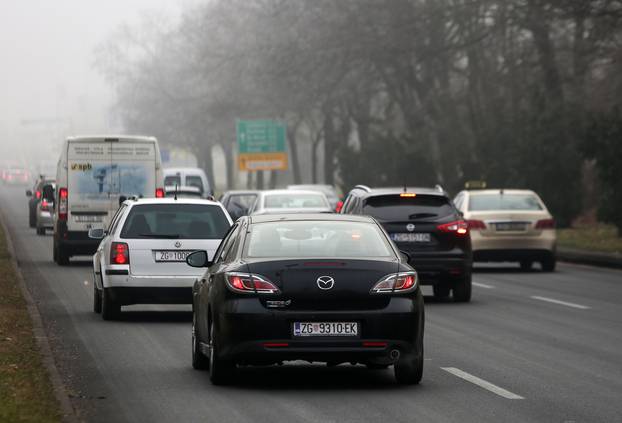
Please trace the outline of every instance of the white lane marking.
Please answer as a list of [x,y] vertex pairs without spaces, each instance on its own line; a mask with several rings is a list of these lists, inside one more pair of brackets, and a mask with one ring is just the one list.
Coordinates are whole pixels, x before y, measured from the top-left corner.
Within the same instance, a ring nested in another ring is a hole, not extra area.
[[524,399],[524,397],[520,396],[502,388],[484,380],[461,370],[457,368],[451,367],[440,367],[445,371],[474,384],[507,399]]
[[532,299],[534,299],[547,302],[570,307],[581,309],[589,309],[592,307],[582,305],[580,304],[572,303],[554,299],[552,298],[537,296],[531,296]]
[[472,285],[478,287],[488,289],[492,289],[496,288],[494,286],[481,283],[476,282],[472,282]]

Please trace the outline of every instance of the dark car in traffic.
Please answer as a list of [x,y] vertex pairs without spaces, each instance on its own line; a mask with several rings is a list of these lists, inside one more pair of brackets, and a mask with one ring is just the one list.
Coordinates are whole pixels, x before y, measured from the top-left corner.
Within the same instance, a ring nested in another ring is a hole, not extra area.
[[371,188],[358,184],[346,197],[341,213],[353,215],[369,215],[375,218],[384,228],[400,250],[407,252],[411,256],[410,264],[416,269],[422,285],[433,285],[434,295],[439,298],[448,297],[451,291],[455,302],[468,302],[471,298],[472,247],[468,225],[447,194],[440,186],[433,188],[415,188],[411,187],[391,188]]
[[195,267],[209,266],[204,276],[195,283],[193,290],[193,366],[197,369],[209,369],[211,382],[221,384],[231,381],[237,365],[270,365],[292,360],[333,363],[361,363],[373,368],[393,366],[397,381],[406,384],[420,383],[423,369],[424,304],[416,272],[407,262],[407,257],[398,250],[378,223],[370,217],[322,214],[243,216],[232,226],[213,257],[207,257],[206,251],[198,251],[188,256],[187,263]]
[[[34,183],[32,189],[26,190],[26,195],[29,199],[28,204],[29,227],[33,228],[37,227],[37,208],[40,202],[42,202],[45,198],[46,203],[53,202],[54,179],[46,176],[40,175]],[[52,195],[50,199],[50,191]]]

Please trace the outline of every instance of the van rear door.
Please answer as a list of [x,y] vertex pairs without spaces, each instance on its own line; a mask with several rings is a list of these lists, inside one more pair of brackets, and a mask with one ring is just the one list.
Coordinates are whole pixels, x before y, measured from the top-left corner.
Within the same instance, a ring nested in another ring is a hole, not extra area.
[[118,209],[120,197],[128,198],[132,196],[150,198],[155,196],[156,186],[156,162],[157,152],[155,142],[150,140],[146,141],[126,140],[121,139],[119,142],[111,143],[111,159],[112,165],[110,197],[110,207],[113,213]]

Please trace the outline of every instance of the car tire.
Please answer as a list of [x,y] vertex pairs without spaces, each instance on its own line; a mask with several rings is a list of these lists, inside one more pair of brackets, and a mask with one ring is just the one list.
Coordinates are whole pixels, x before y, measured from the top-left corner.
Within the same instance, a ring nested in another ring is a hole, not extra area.
[[58,246],[56,250],[57,262],[60,266],[65,266],[69,265],[69,255],[65,249],[64,249],[60,246]]
[[110,293],[109,288],[103,288],[102,293],[102,312],[101,312],[103,320],[115,320],[119,318],[121,308],[120,304],[112,299]]
[[443,299],[448,298],[451,292],[450,288],[447,284],[443,282],[440,282],[433,285],[433,294],[435,299]]
[[218,343],[215,341],[216,337],[215,326],[212,319],[210,322],[210,351],[209,364],[210,380],[213,385],[225,385],[230,382],[234,374],[235,368],[234,361],[222,359],[219,355]]
[[532,269],[533,263],[531,260],[524,260],[520,261],[520,267],[522,271],[529,271]]
[[32,209],[29,209],[29,227],[31,228],[35,228],[36,226],[36,218],[35,214]]
[[419,355],[414,351],[402,354],[394,366],[394,373],[396,381],[400,384],[409,385],[419,384],[422,378],[423,374],[424,361],[423,354],[423,347],[421,346]]
[[200,337],[198,333],[198,327],[196,323],[196,317],[193,311],[192,334],[192,367],[196,370],[207,370],[210,366],[209,358],[202,353],[200,346]]
[[98,314],[102,312],[102,292],[98,289],[95,281],[96,275],[94,275],[93,284],[93,312]]
[[37,227],[36,230],[37,235],[45,235],[46,231],[45,232],[45,228],[39,227]]
[[471,300],[472,292],[472,277],[470,271],[468,274],[461,278],[455,281],[452,289],[453,293],[453,298],[454,302],[468,302]]
[[547,272],[554,272],[556,268],[556,259],[554,255],[550,255],[542,259],[541,264],[542,271]]
[[54,263],[58,263],[58,256],[56,243],[53,243],[53,261]]

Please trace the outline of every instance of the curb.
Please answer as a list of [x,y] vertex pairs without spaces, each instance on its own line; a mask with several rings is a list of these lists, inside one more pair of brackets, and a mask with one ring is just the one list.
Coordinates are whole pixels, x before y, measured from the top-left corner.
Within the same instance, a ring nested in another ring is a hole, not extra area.
[[42,362],[50,378],[52,385],[55,397],[59,403],[62,415],[62,421],[66,423],[78,423],[79,421],[75,410],[71,404],[67,391],[56,365],[48,339],[44,329],[40,313],[32,298],[22,274],[17,261],[12,238],[5,222],[3,213],[0,212],[0,224],[5,234],[7,248],[13,268],[15,272],[19,288],[26,303],[27,309],[32,322],[33,333],[42,358]]
[[558,246],[557,253],[557,258],[562,261],[574,263],[583,264],[601,267],[622,269],[622,254],[604,253],[573,249],[564,248],[560,249]]

